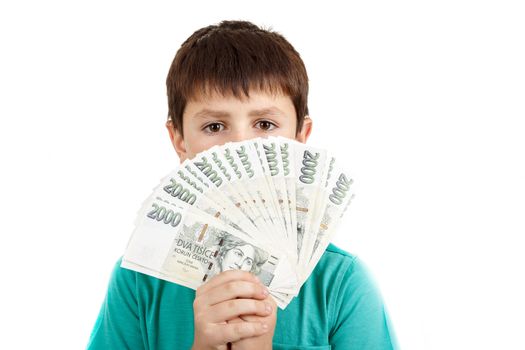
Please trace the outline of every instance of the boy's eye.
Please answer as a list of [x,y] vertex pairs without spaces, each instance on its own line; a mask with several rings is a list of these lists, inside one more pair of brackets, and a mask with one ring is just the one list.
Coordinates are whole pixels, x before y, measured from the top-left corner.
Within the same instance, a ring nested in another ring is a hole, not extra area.
[[273,130],[276,126],[275,124],[271,122],[266,120],[261,120],[263,121],[258,121],[256,124],[258,127],[259,128],[265,131],[268,131]]
[[210,123],[212,124],[208,124],[203,130],[209,133],[215,133],[223,130],[225,126],[219,123]]

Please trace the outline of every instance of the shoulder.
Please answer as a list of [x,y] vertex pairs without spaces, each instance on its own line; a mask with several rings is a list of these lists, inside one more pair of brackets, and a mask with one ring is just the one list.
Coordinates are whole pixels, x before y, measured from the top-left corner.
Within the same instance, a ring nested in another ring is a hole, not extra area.
[[371,275],[359,257],[332,244],[330,244],[326,249],[322,256],[303,287],[302,290],[303,297],[309,299],[315,298],[318,303],[323,303],[327,314],[328,319],[331,323],[335,323],[340,313],[352,304],[361,303],[364,301],[369,304],[374,303],[376,304],[381,302],[380,295]]
[[354,259],[356,256],[342,249],[331,243],[330,243],[326,249],[325,254],[327,253],[330,254],[330,253],[340,255],[338,256]]
[[329,311],[329,319],[331,323],[331,337],[334,343],[347,344],[353,344],[357,348],[384,349],[396,349],[396,343],[395,336],[382,295],[372,274],[364,262],[358,257],[339,248],[330,243],[319,263],[320,271],[326,273],[335,275],[329,280],[333,281],[326,287],[332,290]]
[[330,243],[326,249],[321,259],[322,260],[336,260],[350,264],[352,264],[356,261],[357,257],[357,256],[346,251],[342,249],[331,243]]
[[334,275],[339,277],[339,279],[347,272],[354,269],[355,265],[359,265],[360,261],[357,256],[346,251],[338,247],[333,244],[329,244],[316,266],[313,272],[314,276],[323,278],[327,278],[327,275]]
[[347,285],[351,276],[355,288],[359,284],[375,284],[372,274],[361,258],[356,255],[342,249],[333,244],[329,244],[316,267],[317,273],[336,273]]
[[[383,302],[381,294],[372,274],[361,259],[356,255],[348,252],[332,244],[330,244],[326,249],[318,264],[311,275],[313,282],[318,286],[322,286],[328,301],[329,318],[335,323],[344,311],[355,310],[357,306],[362,307],[366,305],[367,309],[383,310]],[[354,321],[357,316],[364,316],[364,314],[357,315],[353,314]]]
[[108,293],[115,292],[122,293],[124,290],[130,294],[135,294],[136,288],[137,276],[137,272],[127,269],[121,267],[122,257],[116,261],[113,267],[109,283],[108,289]]
[[364,300],[378,307],[382,307],[382,297],[377,284],[370,270],[361,258],[334,245],[330,244],[327,248],[314,271],[316,275],[315,279],[324,279],[328,289],[333,289],[333,295],[340,305],[345,303],[357,301],[361,302]]

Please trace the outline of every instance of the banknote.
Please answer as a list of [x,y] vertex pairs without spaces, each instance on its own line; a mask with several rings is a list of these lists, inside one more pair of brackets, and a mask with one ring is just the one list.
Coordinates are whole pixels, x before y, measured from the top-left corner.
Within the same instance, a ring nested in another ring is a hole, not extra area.
[[311,274],[337,230],[354,196],[353,177],[330,151],[282,137],[267,137],[216,145],[183,162],[160,180],[138,211],[135,225],[122,260],[122,267],[195,289],[223,271],[236,269],[252,272],[266,285],[280,308],[284,309],[300,291],[302,285]]
[[291,287],[295,282],[293,268],[280,262],[288,259],[281,259],[282,253],[275,249],[258,243],[240,231],[225,225],[214,217],[207,214],[199,214],[191,207],[182,208],[161,197],[153,197],[144,204],[147,208],[132,235],[123,258],[123,268],[131,263],[156,272],[164,279],[176,281],[182,280],[187,287],[196,288],[218,273],[233,269],[238,269],[252,272],[271,290],[277,290],[281,287]]

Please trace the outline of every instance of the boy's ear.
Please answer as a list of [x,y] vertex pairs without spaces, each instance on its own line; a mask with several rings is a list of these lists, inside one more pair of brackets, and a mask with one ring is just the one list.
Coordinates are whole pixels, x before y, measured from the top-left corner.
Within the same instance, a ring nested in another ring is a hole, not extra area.
[[171,121],[172,120],[168,120],[165,125],[168,130],[171,141],[174,148],[179,158],[181,163],[186,159],[186,149],[184,141],[182,136],[178,129],[177,130]]
[[309,137],[312,130],[312,121],[310,117],[306,115],[303,121],[302,129],[298,132],[296,136],[296,140],[302,143],[306,143],[306,142]]

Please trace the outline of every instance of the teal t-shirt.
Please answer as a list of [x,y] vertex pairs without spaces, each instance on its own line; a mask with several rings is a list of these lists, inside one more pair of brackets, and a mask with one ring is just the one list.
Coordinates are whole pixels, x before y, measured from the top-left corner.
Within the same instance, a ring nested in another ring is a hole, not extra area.
[[[369,273],[358,258],[330,244],[312,273],[301,289],[300,293],[284,310],[278,309],[276,329],[273,337],[274,349],[355,349],[378,350],[397,349],[395,337],[382,298]],[[120,260],[115,267],[109,283],[108,291],[89,341],[88,349],[150,349],[191,349],[194,330],[193,310],[194,290],[172,283],[129,270],[120,268]]]

